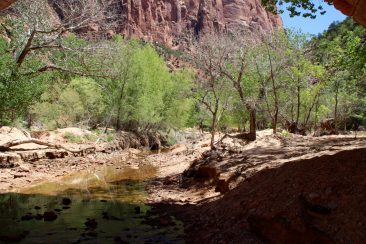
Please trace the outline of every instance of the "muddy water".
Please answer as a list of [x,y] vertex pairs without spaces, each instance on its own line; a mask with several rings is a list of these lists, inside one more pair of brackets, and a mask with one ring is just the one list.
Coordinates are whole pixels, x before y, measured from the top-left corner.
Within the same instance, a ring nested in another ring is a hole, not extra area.
[[155,176],[157,170],[153,167],[144,165],[138,168],[115,167],[105,167],[96,172],[90,172],[86,171],[70,175],[56,181],[43,183],[25,189],[18,193],[0,194],[0,242],[45,243],[183,243],[183,231],[182,224],[169,216],[155,216],[147,215],[151,208],[145,204],[146,197],[145,186],[147,180]]

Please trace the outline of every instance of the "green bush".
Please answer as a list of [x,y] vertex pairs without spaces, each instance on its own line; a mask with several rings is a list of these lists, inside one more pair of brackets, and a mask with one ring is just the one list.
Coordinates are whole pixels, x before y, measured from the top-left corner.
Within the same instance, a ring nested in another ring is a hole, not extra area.
[[63,136],[67,141],[72,143],[76,143],[81,144],[79,143],[84,143],[84,141],[82,137],[74,134],[70,132],[65,132]]

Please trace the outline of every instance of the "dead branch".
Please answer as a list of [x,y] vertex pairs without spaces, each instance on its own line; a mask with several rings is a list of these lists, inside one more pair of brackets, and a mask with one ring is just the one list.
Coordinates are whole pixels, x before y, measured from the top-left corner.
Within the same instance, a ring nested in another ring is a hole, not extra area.
[[24,144],[31,143],[49,147],[49,148],[62,149],[72,153],[81,153],[86,151],[87,150],[91,150],[95,151],[97,149],[93,146],[94,147],[89,147],[77,150],[65,147],[65,146],[59,144],[55,144],[37,139],[33,138],[27,138],[29,139],[17,140],[11,141],[6,143],[2,145],[0,145],[0,151],[4,152],[7,151],[11,151],[12,149],[12,147]]
[[[85,77],[90,77],[107,78],[111,78],[109,77],[111,76],[107,75],[92,73],[86,73],[82,71],[67,69],[69,68],[65,68],[54,65],[47,65],[43,67],[42,67],[37,70],[30,72],[21,74],[27,76],[34,75],[45,72],[50,71],[60,71],[66,73],[77,75]],[[102,73],[102,71],[100,71],[98,72]]]

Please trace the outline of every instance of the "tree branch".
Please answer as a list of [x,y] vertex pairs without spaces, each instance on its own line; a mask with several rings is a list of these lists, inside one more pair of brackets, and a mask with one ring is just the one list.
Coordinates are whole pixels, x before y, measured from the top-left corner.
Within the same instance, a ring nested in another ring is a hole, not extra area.
[[50,147],[48,148],[63,149],[72,153],[79,153],[84,152],[87,150],[94,150],[95,152],[95,147],[89,147],[82,149],[77,150],[68,148],[64,146],[59,144],[55,144],[37,139],[33,138],[27,138],[29,139],[10,141],[12,142],[8,142],[2,145],[0,145],[0,151],[5,152],[3,151],[8,151],[12,150],[11,147],[12,147],[24,144],[32,143],[40,145]]
[[81,71],[71,70],[66,68],[60,67],[53,65],[47,65],[45,66],[38,69],[38,70],[27,73],[21,74],[24,75],[32,75],[49,71],[55,71],[53,70],[61,71],[67,73],[83,76],[88,77],[108,78],[111,78],[111,76],[105,75],[101,75],[90,73],[86,73]]
[[36,33],[36,32],[37,31],[33,30],[30,35],[28,39],[27,40],[26,44],[16,61],[16,63],[19,65],[17,66],[21,66],[30,50],[30,48],[31,46]]

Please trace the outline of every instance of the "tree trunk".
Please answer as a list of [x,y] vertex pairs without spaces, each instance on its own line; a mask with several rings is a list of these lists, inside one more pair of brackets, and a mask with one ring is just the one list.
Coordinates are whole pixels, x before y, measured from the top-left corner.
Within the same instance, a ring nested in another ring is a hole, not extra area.
[[274,92],[275,102],[275,110],[272,123],[273,133],[274,134],[278,133],[277,132],[277,125],[279,109],[279,104],[277,92],[276,88],[274,86],[274,90],[273,94]]
[[254,108],[251,108],[250,111],[250,126],[249,137],[248,139],[253,141],[256,140],[256,112]]
[[121,128],[120,114],[121,110],[120,112],[121,108],[121,106],[119,106],[117,112],[117,116],[116,120],[117,118],[116,125],[116,131],[119,131]]
[[300,106],[301,102],[300,91],[300,86],[297,86],[297,106],[296,121],[296,130],[298,127],[300,112]]
[[276,134],[277,132],[277,128],[278,114],[278,110],[277,110],[274,115],[274,118],[272,124],[273,134]]
[[334,113],[334,128],[335,126],[334,130],[337,131],[338,114],[338,100],[339,86],[337,81],[336,85],[335,98]]
[[116,125],[116,129],[118,132],[121,128],[121,123],[120,119],[121,120],[120,116],[122,108],[121,102],[122,102],[123,97],[124,93],[124,89],[126,82],[124,82],[120,91],[120,94],[118,102],[117,117]]
[[304,122],[304,128],[306,129],[308,125],[309,120],[311,115],[311,113],[313,109],[316,104],[317,101],[319,97],[319,93],[321,91],[318,91],[318,93],[315,95],[314,100],[313,100],[311,105],[306,116],[306,118]]
[[272,82],[272,86],[274,99],[274,109],[275,111],[273,116],[272,123],[273,133],[276,134],[277,132],[278,110],[279,112],[279,103],[277,91],[277,86],[276,88],[274,73],[273,68],[272,59],[269,47],[267,44],[267,50],[270,66],[270,77]]
[[216,112],[212,114],[213,118],[212,116],[211,132],[211,138],[210,145],[211,149],[214,149],[215,148],[214,144],[215,140],[216,127],[217,111],[214,111]]

